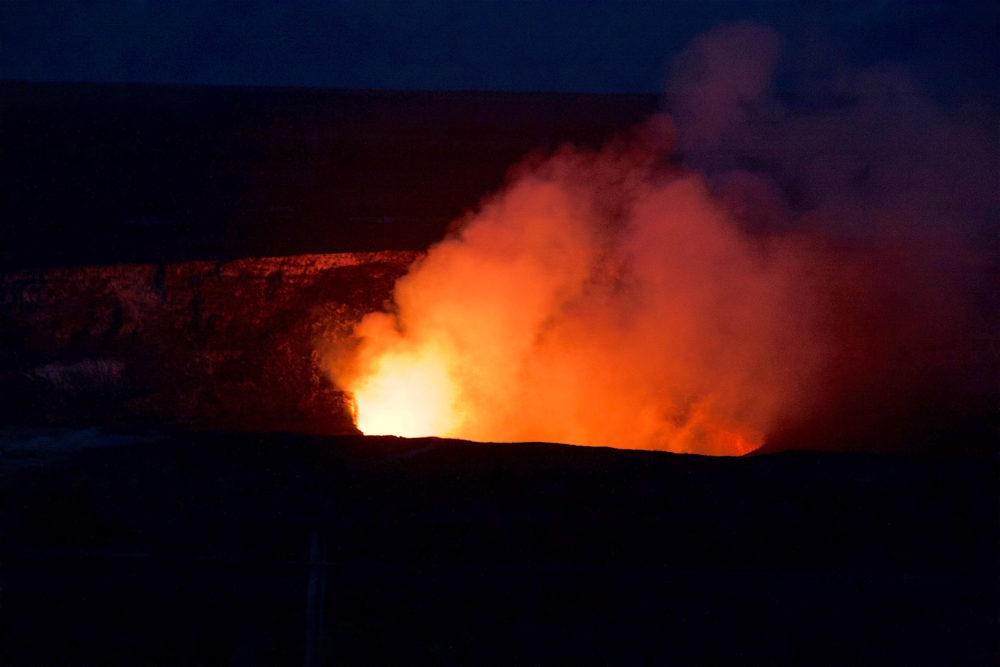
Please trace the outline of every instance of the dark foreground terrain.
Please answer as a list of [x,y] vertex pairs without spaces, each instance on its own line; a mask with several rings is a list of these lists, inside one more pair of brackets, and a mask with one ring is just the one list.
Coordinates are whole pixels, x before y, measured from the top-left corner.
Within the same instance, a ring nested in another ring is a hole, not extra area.
[[305,657],[311,537],[328,542],[313,569],[313,592],[326,592],[312,603],[324,664],[994,664],[997,656],[996,465],[992,459],[921,459],[849,454],[790,453],[726,459],[540,444],[483,445],[443,440],[177,432],[116,435],[96,430],[8,430],[2,433],[0,660],[1,664],[301,664]]

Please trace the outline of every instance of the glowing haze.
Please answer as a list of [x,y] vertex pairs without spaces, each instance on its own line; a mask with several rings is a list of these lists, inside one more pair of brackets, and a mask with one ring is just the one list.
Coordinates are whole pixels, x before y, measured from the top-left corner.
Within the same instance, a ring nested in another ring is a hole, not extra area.
[[394,313],[371,313],[355,330],[362,342],[349,372],[338,378],[354,394],[359,429],[367,433],[451,436],[482,440],[544,440],[737,454],[757,444],[771,424],[777,406],[792,399],[807,375],[808,357],[798,341],[787,340],[797,293],[792,265],[744,237],[711,200],[700,177],[682,173],[662,174],[641,141],[597,154],[566,150],[520,174],[508,190],[484,206],[455,236],[438,244],[396,285]]
[[[849,114],[790,119],[768,92],[780,45],[771,30],[739,24],[699,38],[677,62],[669,95],[674,119],[659,115],[598,151],[564,147],[549,156],[531,156],[510,173],[509,183],[427,252],[396,285],[391,309],[364,317],[350,342],[329,355],[333,380],[353,396],[357,425],[365,434],[432,435],[487,441],[538,440],[716,454],[741,454],[760,446],[769,434],[812,420],[843,422],[858,396],[872,414],[896,414],[892,397],[926,386],[943,393],[962,383],[974,349],[969,332],[989,339],[991,318],[969,305],[969,266],[979,266],[949,215],[967,223],[976,204],[995,196],[940,152],[937,142],[976,144],[941,118],[897,74],[859,74]],[[900,155],[866,151],[865,144],[887,140]],[[942,213],[940,192],[967,197]],[[970,147],[973,170],[984,163]],[[900,107],[917,118],[895,118]]]

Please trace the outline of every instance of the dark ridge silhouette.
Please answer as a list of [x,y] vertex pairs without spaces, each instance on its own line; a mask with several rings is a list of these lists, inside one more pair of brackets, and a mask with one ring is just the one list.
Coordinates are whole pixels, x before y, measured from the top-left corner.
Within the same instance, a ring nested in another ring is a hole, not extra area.
[[629,127],[656,110],[655,95],[469,92],[402,92],[1,81],[0,86],[0,177],[5,193],[0,202],[0,268],[220,259],[326,252],[422,249],[442,236],[448,224],[501,184],[507,169],[532,150],[548,150],[564,142],[595,146],[614,132]]

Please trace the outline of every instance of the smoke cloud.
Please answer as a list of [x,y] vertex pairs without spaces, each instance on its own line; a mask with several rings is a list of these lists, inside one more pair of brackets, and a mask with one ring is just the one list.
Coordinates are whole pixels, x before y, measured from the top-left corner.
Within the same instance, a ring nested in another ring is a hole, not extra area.
[[767,27],[741,23],[701,36],[676,60],[666,100],[670,115],[657,116],[595,152],[566,146],[547,156],[531,156],[511,171],[507,187],[490,197],[415,264],[396,287],[391,310],[370,314],[357,326],[353,340],[329,354],[330,374],[355,397],[359,427],[366,432],[449,436],[492,441],[540,440],[715,454],[741,454],[760,446],[886,447],[949,435],[970,437],[995,426],[997,251],[984,242],[996,234],[996,145],[985,110],[972,107],[948,114],[931,103],[904,72],[888,67],[837,75],[824,92],[792,105],[771,89],[782,43]]

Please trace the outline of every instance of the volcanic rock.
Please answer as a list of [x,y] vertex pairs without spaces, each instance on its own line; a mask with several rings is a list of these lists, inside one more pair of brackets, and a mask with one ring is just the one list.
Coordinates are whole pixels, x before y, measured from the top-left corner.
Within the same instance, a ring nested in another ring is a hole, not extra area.
[[345,338],[362,315],[383,305],[395,281],[416,257],[416,252],[392,251],[246,259],[227,262],[196,261],[173,264],[142,264],[26,270],[0,275],[0,395],[4,399],[0,414],[8,423],[42,421],[52,424],[94,421],[245,430],[286,430],[331,433],[356,433],[343,395],[319,365],[316,340]]

